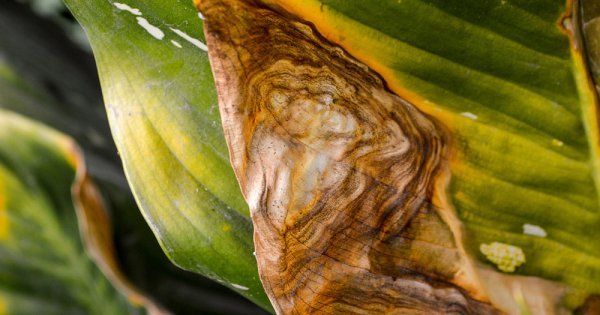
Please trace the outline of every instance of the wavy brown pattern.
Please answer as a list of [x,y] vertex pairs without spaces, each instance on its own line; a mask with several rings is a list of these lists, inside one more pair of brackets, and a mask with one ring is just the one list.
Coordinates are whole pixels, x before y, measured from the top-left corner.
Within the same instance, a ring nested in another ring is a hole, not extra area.
[[441,178],[447,140],[442,127],[410,104],[388,91],[378,76],[339,48],[328,43],[305,24],[248,1],[234,0],[204,0],[198,5],[205,18],[205,32],[218,93],[220,110],[233,166],[245,197],[251,208],[257,261],[262,282],[277,312],[281,314],[333,313],[340,314],[400,313],[450,313],[483,314],[497,312],[490,305],[475,299],[457,285],[465,262],[449,229],[440,218],[432,201],[436,179]]

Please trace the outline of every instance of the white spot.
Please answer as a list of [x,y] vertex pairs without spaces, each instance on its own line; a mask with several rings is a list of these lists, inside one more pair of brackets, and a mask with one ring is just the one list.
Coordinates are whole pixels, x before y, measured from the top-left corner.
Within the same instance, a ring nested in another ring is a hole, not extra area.
[[201,12],[198,12],[198,15],[201,20],[204,20],[204,17]]
[[208,51],[208,49],[206,45],[199,40],[194,38],[193,38],[184,32],[180,30],[173,28],[169,28],[178,35],[192,44],[197,47],[205,51]]
[[561,147],[565,144],[563,142],[557,139],[553,139],[552,142],[553,145],[560,147]]
[[139,9],[130,7],[130,6],[126,4],[114,2],[113,5],[120,10],[130,12],[131,14],[139,16],[143,14],[141,12]]
[[256,256],[256,252],[254,250],[253,255]]
[[461,115],[468,118],[473,120],[477,120],[478,117],[474,114],[470,112],[464,112],[462,113],[461,114]]
[[178,48],[182,48],[181,44],[178,42],[174,40],[171,40],[171,43]]
[[244,290],[244,291],[249,289],[250,288],[241,285],[232,283],[231,285],[235,288],[239,290]]
[[137,21],[139,25],[143,27],[148,33],[154,37],[159,40],[162,40],[165,35],[160,28],[150,24],[145,18],[141,17],[137,17]]
[[529,235],[537,236],[541,237],[545,237],[547,236],[547,232],[541,227],[536,225],[529,224],[525,223],[527,224],[523,224],[523,233]]

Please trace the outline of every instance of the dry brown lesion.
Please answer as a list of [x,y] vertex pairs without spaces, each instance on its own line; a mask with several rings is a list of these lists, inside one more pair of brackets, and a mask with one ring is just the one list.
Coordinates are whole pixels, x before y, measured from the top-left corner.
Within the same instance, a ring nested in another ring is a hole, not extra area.
[[334,313],[495,313],[495,309],[486,303],[475,299],[457,283],[469,287],[476,286],[466,280],[466,260],[460,253],[450,230],[440,218],[432,201],[436,182],[443,170],[448,139],[442,127],[410,104],[387,90],[380,78],[366,67],[320,37],[307,25],[248,1],[236,0],[204,0],[198,5],[205,17],[205,32],[219,97],[219,105],[233,166],[252,213],[257,261],[262,282],[276,310],[281,314]]

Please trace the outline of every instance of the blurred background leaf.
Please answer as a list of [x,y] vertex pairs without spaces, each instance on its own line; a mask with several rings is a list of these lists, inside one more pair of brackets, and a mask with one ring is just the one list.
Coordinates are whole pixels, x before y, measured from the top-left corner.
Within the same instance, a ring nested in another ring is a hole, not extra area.
[[[264,312],[258,307],[222,286],[199,275],[182,270],[171,263],[164,254],[136,206],[123,174],[120,160],[111,138],[93,59],[90,54],[68,35],[71,26],[65,27],[66,20],[79,27],[64,6],[55,8],[53,13],[40,16],[27,5],[4,0],[0,5],[0,107],[14,111],[43,122],[73,137],[83,148],[88,170],[99,185],[109,211],[119,263],[125,274],[133,284],[152,297],[162,306],[177,314],[259,314]],[[64,22],[57,23],[57,18]]]
[[77,158],[76,147],[67,137],[15,114],[0,109],[0,309],[4,309],[8,314],[118,314],[139,313],[110,284],[84,252],[83,246],[79,240],[79,232],[71,195],[71,186],[75,179]]

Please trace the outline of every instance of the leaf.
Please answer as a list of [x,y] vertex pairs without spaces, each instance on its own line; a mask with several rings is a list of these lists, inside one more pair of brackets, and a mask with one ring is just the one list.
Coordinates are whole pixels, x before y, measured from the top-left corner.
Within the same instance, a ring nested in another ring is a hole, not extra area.
[[[100,229],[102,237],[96,240],[97,246],[105,249],[95,256],[100,265],[113,267],[106,272],[112,273],[112,279],[128,285],[127,291],[138,290],[145,293],[163,307],[176,314],[259,314],[264,312],[260,308],[217,283],[195,274],[176,267],[165,256],[137,207],[129,190],[108,129],[108,124],[100,94],[100,88],[91,56],[74,47],[57,25],[48,22],[29,12],[28,7],[11,1],[0,3],[0,96],[0,108],[7,108],[42,121],[78,140],[85,150],[86,166],[101,190],[104,208],[90,214],[103,219],[102,211],[107,212],[109,221],[97,219],[90,221],[91,231]],[[95,233],[86,233],[87,238],[99,235]]]
[[256,305],[236,293],[216,282],[194,273],[183,270],[172,264],[163,252],[143,218],[134,202],[128,198],[115,198],[114,192],[111,196],[112,221],[114,228],[116,245],[122,270],[130,281],[141,290],[146,293],[162,306],[174,314],[265,314],[266,312]]
[[[94,187],[82,180],[85,175],[78,166],[81,162],[77,147],[70,139],[46,127],[0,109],[0,302],[1,308],[9,314],[29,314],[33,313],[56,314],[74,314],[78,313],[97,314],[124,314],[139,313],[115,290],[87,256],[79,240],[77,220],[71,197],[71,186],[77,174],[79,179],[75,185],[76,190],[85,189],[89,197],[93,197]],[[79,210],[89,209],[91,198],[80,201]]]
[[[491,265],[480,249],[481,245],[501,242],[522,248],[527,262],[516,269],[516,274],[535,275],[566,283],[589,292],[598,292],[597,200],[596,173],[595,120],[593,98],[585,77],[580,53],[570,48],[570,37],[555,23],[566,9],[562,1],[553,0],[519,1],[428,1],[420,0],[384,1],[375,6],[359,1],[282,1],[272,1],[314,24],[321,33],[382,75],[390,89],[442,123],[452,132],[455,155],[450,162],[452,176],[448,189],[448,198],[466,228],[464,240],[469,252]],[[206,227],[193,228],[180,217],[185,212],[194,224],[205,224],[207,220],[190,217],[205,212],[188,210],[203,202],[189,199],[196,184],[202,183],[212,195],[226,201],[235,200],[237,212],[246,214],[240,194],[233,193],[234,177],[230,171],[218,187],[214,180],[226,167],[226,151],[221,138],[215,110],[209,111],[215,100],[204,55],[196,50],[203,42],[186,43],[171,28],[181,30],[193,38],[201,38],[199,20],[195,26],[192,11],[154,3],[127,2],[128,6],[140,10],[143,16],[134,16],[105,2],[86,4],[72,0],[68,2],[90,37],[98,63],[113,130],[131,182],[148,220],[175,262],[189,269],[204,270],[217,268],[211,260],[219,255],[198,257],[199,249],[177,238],[186,235],[188,240],[208,239],[197,232]],[[228,242],[218,233],[218,251],[228,247],[227,252],[249,239],[249,224],[245,223],[246,234]],[[235,270],[249,270],[253,262],[248,253],[252,244],[246,243],[246,255],[236,263],[246,266]],[[160,185],[180,188],[164,200],[164,190],[154,190]],[[219,268],[226,281],[236,280],[234,271]],[[216,220],[208,225],[216,226],[225,221]],[[172,40],[187,47],[180,50]],[[215,150],[206,149],[208,142]],[[215,129],[207,129],[215,122]]]
[[209,55],[215,78],[225,135],[230,148],[232,164],[252,213],[257,261],[262,282],[278,314],[372,314],[437,313],[494,314],[498,311],[482,298],[467,260],[457,246],[452,234],[439,217],[433,201],[436,180],[440,175],[447,152],[445,130],[407,102],[389,92],[376,74],[332,44],[326,42],[306,24],[249,2],[234,0],[202,0],[199,6],[205,18],[205,35],[210,48]]
[[[522,248],[526,262],[516,268],[515,274],[537,276],[564,283],[589,293],[600,293],[600,217],[598,205],[599,158],[598,153],[597,98],[587,81],[580,44],[573,34],[578,31],[563,0],[446,1],[425,0],[382,1],[375,6],[363,1],[313,0],[302,1],[270,0],[266,2],[313,23],[322,35],[339,45],[383,76],[389,88],[441,123],[451,132],[453,156],[449,162],[451,177],[447,190],[447,198],[465,228],[463,240],[468,251],[481,262],[494,266],[479,247],[496,242]],[[453,227],[452,213],[447,211],[447,222]],[[496,284],[491,284],[487,294],[493,293]],[[566,301],[571,304],[581,303],[581,299]]]
[[112,131],[131,186],[142,211],[166,253],[173,262],[184,269],[204,274],[243,294],[265,308],[270,309],[270,305],[259,282],[251,237],[252,230],[247,207],[240,193],[228,160],[228,155],[219,121],[214,86],[204,46],[197,38],[201,38],[201,21],[190,2],[180,0],[169,4],[159,1],[123,1],[119,2],[68,0],[67,4],[86,31],[94,51]]

